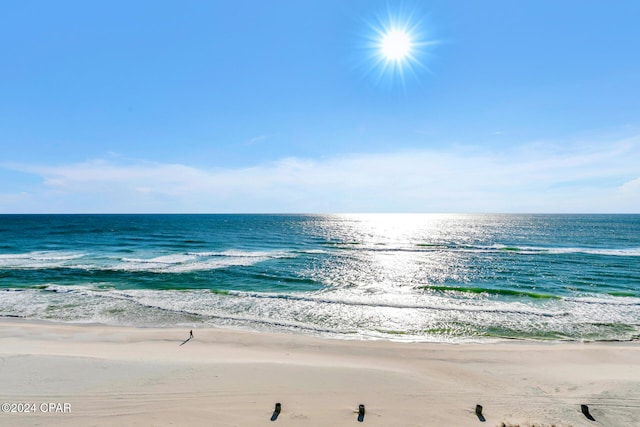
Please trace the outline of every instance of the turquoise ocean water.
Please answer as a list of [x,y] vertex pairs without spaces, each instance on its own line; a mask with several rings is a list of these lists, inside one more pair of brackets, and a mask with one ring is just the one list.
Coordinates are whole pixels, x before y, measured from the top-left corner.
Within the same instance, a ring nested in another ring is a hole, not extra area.
[[0,215],[0,316],[53,321],[137,326],[186,327],[211,326],[307,334],[338,338],[460,342],[502,339],[563,340],[631,340],[640,337],[640,215],[530,215],[374,214],[366,215]]

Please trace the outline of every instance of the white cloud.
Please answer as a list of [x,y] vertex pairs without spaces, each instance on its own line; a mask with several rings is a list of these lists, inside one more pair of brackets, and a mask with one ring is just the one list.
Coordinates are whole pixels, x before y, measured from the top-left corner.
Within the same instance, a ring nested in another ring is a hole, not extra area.
[[640,197],[640,177],[637,178],[624,183],[620,188],[621,191],[626,194],[631,195],[635,195]]
[[9,211],[118,212],[364,212],[368,211],[475,212],[640,212],[639,179],[630,179],[639,175],[640,139],[599,146],[590,144],[563,146],[547,144],[513,148],[507,152],[483,151],[477,147],[467,149],[402,151],[393,153],[359,154],[323,159],[284,158],[276,162],[234,169],[203,169],[186,165],[145,162],[126,164],[117,159],[92,161],[60,166],[21,166],[12,168],[42,176],[42,187],[30,194],[29,203],[22,197],[4,201],[13,207]]

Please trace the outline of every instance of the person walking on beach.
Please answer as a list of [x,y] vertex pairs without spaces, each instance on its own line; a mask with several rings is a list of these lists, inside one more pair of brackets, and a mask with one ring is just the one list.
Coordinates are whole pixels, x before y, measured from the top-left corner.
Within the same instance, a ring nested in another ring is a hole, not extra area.
[[194,338],[193,337],[193,332],[194,331],[190,330],[190,339]]

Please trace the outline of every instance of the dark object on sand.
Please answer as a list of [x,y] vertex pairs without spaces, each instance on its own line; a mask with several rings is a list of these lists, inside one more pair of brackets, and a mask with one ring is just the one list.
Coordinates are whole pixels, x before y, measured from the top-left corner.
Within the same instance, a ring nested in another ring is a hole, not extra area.
[[358,422],[363,422],[365,414],[365,408],[364,404],[360,404],[359,406],[358,415],[358,419],[357,417]]
[[185,344],[191,340],[192,338],[193,340],[193,335],[192,331],[190,331],[190,335],[189,338],[188,338],[179,345],[181,346]]
[[595,421],[594,417],[590,414],[588,406],[585,404],[581,404],[581,411],[585,416],[585,417],[591,421]]
[[270,420],[273,421],[275,421],[278,417],[281,411],[281,403],[277,403],[276,402],[274,411]]
[[486,420],[482,413],[483,409],[483,408],[481,405],[477,404],[475,408],[475,413],[480,421],[483,422],[487,421]]

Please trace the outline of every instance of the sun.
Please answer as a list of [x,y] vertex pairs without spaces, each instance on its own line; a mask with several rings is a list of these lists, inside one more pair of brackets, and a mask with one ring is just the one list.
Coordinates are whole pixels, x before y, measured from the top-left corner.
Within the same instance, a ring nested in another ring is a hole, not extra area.
[[392,87],[399,83],[404,87],[409,79],[418,80],[423,71],[429,71],[426,62],[430,56],[432,47],[439,42],[430,38],[429,29],[425,22],[426,18],[419,11],[405,10],[393,10],[389,8],[384,12],[376,14],[374,18],[365,20],[368,28],[368,33],[364,35],[364,42],[362,46],[366,50],[362,62],[367,77],[372,79],[376,84],[383,83]]
[[381,25],[374,29],[375,33],[373,46],[375,63],[379,71],[379,78],[384,74],[390,75],[392,81],[398,78],[404,86],[406,74],[415,74],[416,70],[422,66],[420,59],[424,43],[419,41],[419,34],[417,26],[413,26],[409,23],[402,23],[395,19]]
[[412,44],[411,35],[405,31],[397,29],[391,29],[382,35],[379,48],[384,56],[388,61],[402,61],[411,54]]

